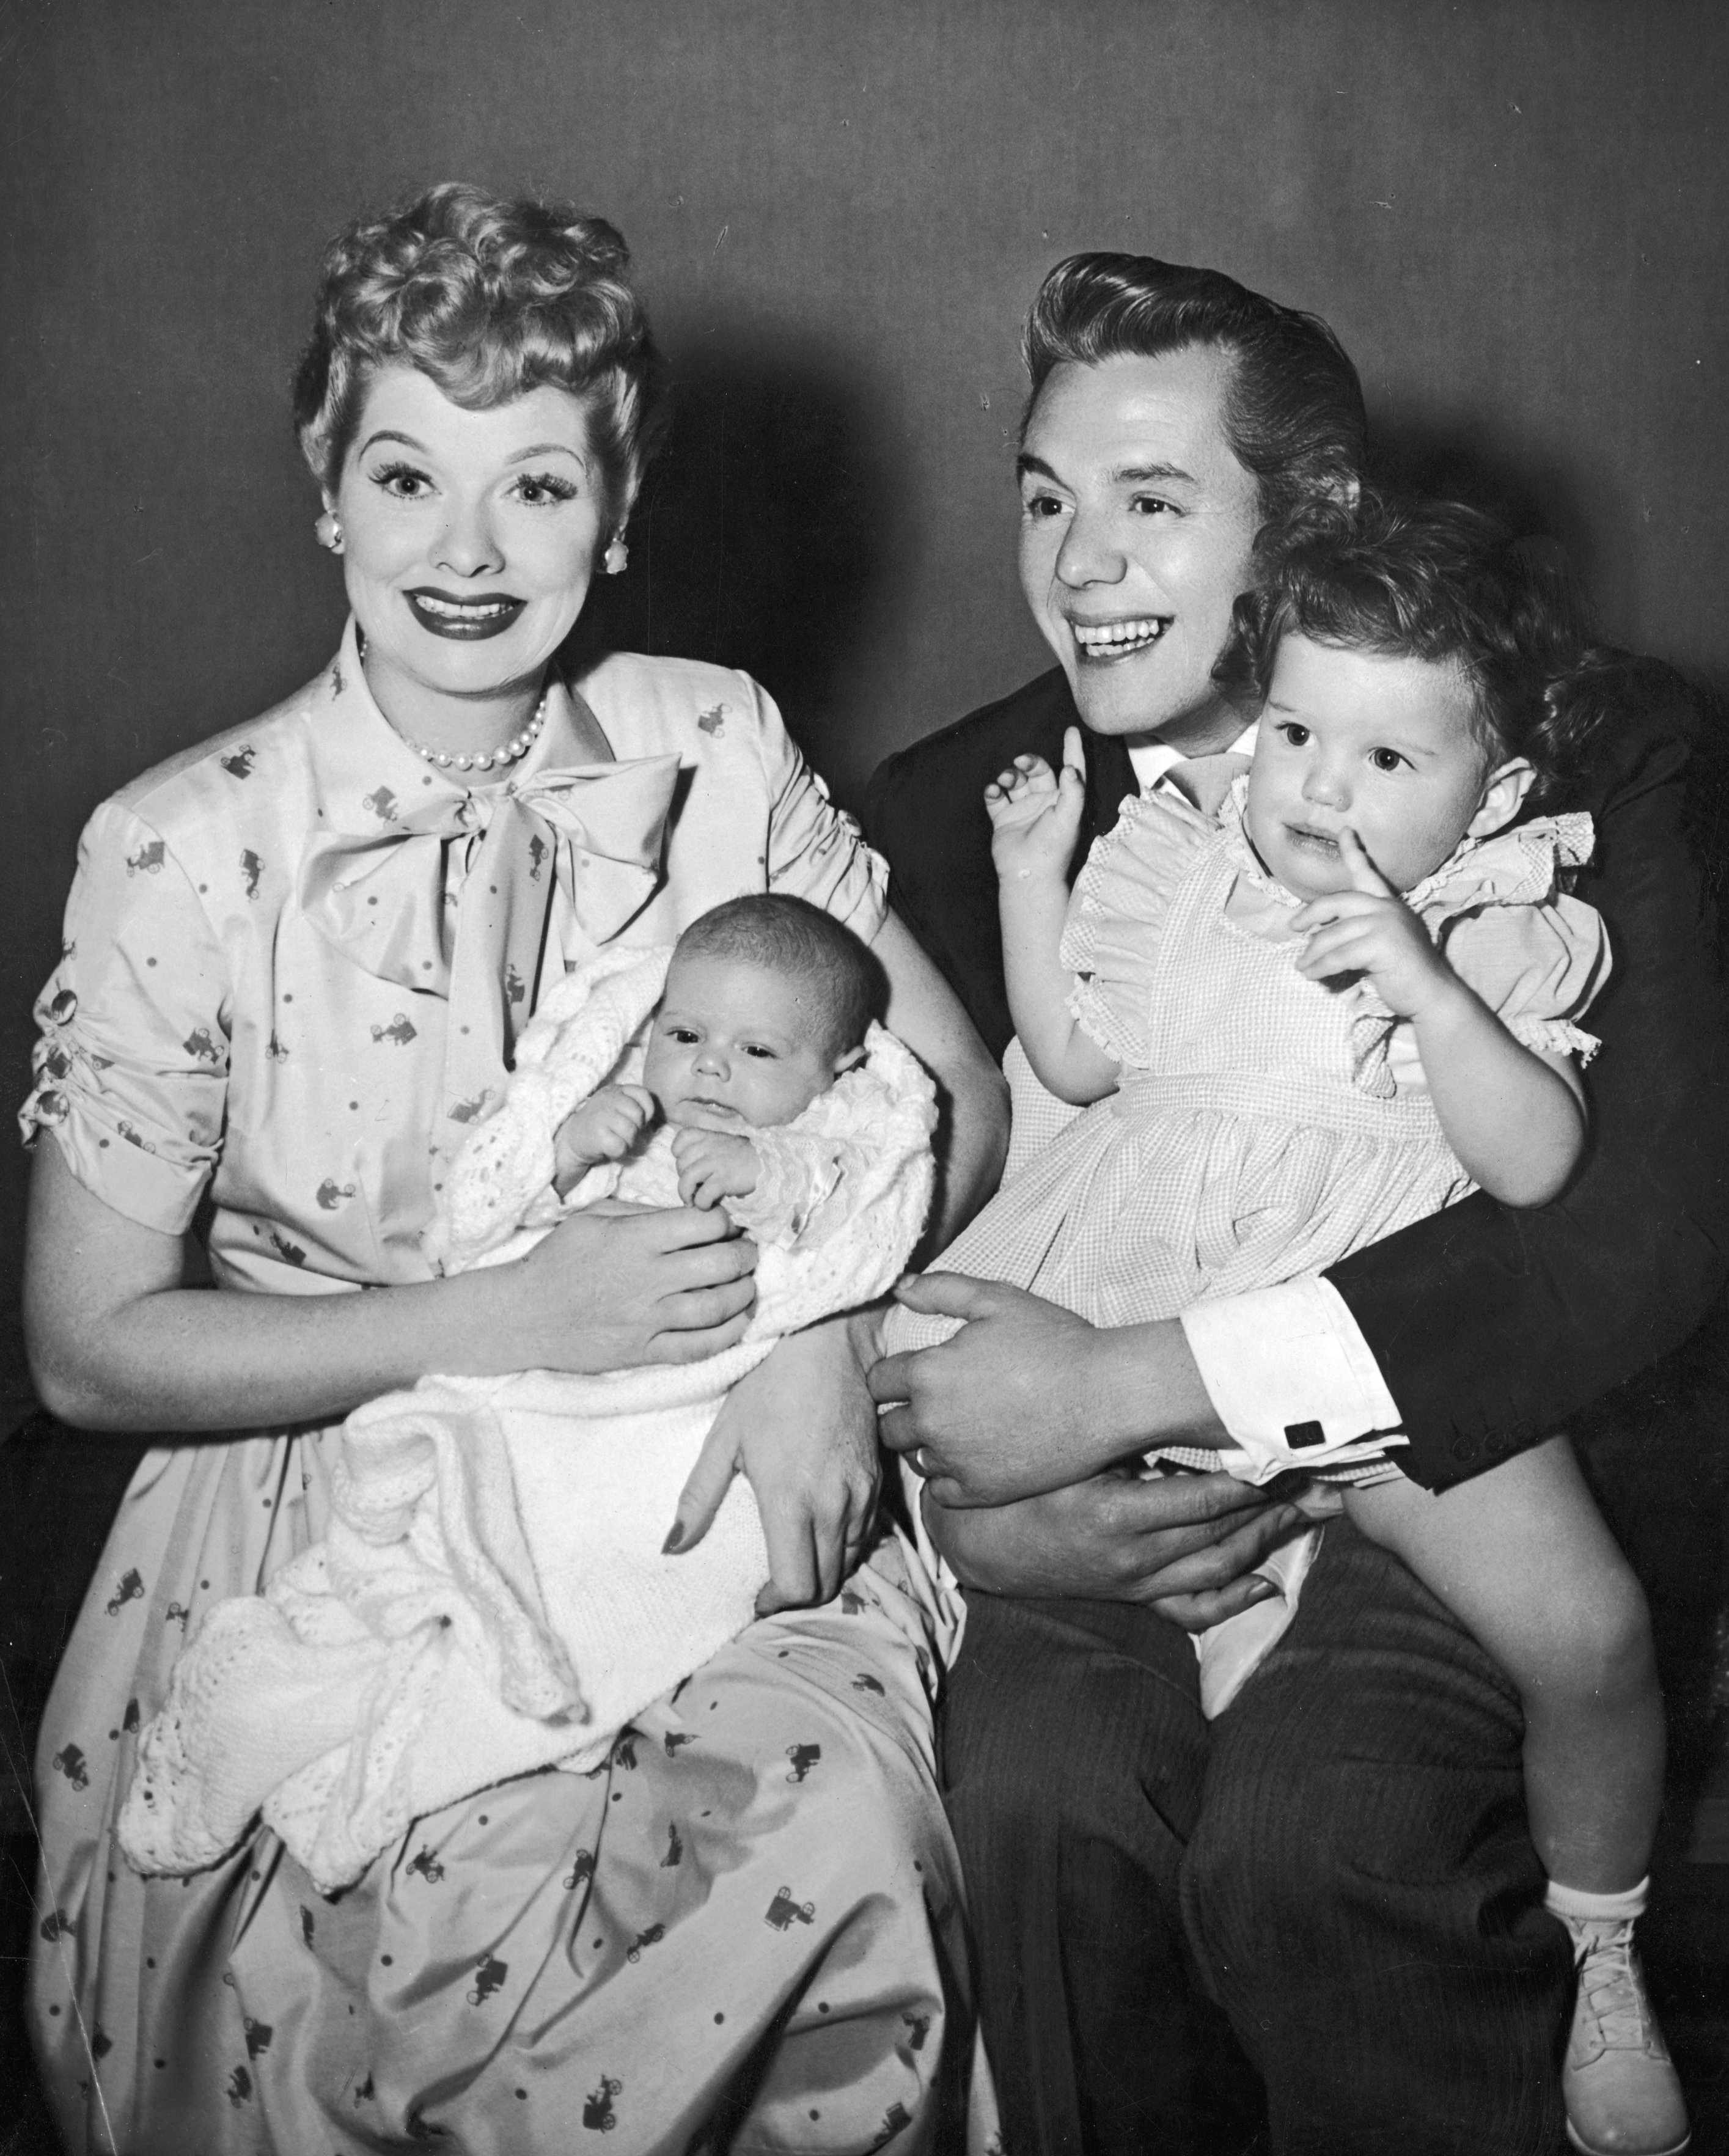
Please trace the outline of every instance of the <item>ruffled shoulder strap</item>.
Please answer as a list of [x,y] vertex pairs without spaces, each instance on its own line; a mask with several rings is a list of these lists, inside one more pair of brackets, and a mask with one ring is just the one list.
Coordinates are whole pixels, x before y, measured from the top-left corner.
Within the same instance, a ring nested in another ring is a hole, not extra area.
[[1435,873],[1407,894],[1407,902],[1434,927],[1460,914],[1488,906],[1526,906],[1543,903],[1564,886],[1565,872],[1589,862],[1594,844],[1594,825],[1588,814],[1573,812],[1537,819],[1480,840],[1464,843]]
[[1575,1055],[1588,1062],[1599,1043],[1576,1023],[1600,993],[1610,973],[1611,953],[1606,927],[1596,911],[1567,891],[1567,871],[1588,861],[1595,842],[1592,819],[1581,812],[1534,819],[1461,850],[1407,900],[1428,923],[1455,971],[1524,1045],[1542,1052]]
[[1120,1063],[1143,1061],[1147,1052],[1147,1017],[1159,945],[1175,893],[1203,855],[1221,843],[1220,826],[1183,799],[1165,790],[1125,799],[1115,829],[1095,840],[1072,892],[1059,955],[1065,969],[1080,977],[1070,1007],[1083,1029]]

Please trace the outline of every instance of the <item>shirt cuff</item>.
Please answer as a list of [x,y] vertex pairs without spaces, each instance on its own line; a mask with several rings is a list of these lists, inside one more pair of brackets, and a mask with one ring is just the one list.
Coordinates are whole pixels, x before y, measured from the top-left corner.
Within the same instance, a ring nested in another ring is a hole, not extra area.
[[1383,1447],[1408,1445],[1398,1409],[1347,1304],[1331,1283],[1320,1276],[1306,1276],[1285,1284],[1193,1305],[1179,1319],[1213,1408],[1239,1449],[1220,1453],[1218,1466],[1248,1481],[1262,1483],[1281,1471],[1376,1457]]

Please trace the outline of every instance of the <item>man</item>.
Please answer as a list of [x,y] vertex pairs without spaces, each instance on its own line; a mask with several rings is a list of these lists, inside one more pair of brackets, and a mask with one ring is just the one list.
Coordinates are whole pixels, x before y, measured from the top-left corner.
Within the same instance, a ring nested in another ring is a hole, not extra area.
[[[1263,1595],[1251,1568],[1291,1514],[1223,1476],[1144,1482],[1107,1475],[1034,1500],[970,1512],[926,1504],[931,1531],[969,1590],[968,1630],[944,1715],[946,1788],[969,1881],[987,2032],[1013,2149],[1209,2153],[1239,2145],[1220,2121],[1203,1990],[1221,2004],[1265,2083],[1274,2148],[1334,2156],[1547,2151],[1562,2130],[1557,2055],[1572,1970],[1525,1825],[1517,1702],[1500,1671],[1394,1560],[1335,1522],[1290,1631],[1231,1708],[1208,1728],[1184,1634]],[[942,1347],[881,1363],[873,1378],[889,1441],[905,1451],[963,1428],[1059,1459],[1071,1434],[1116,1431],[1124,1455],[1195,1432],[1333,1448],[1372,1432],[1404,1432],[1398,1464],[1437,1491],[1532,1443],[1697,1327],[1723,1284],[1724,1118],[1714,1081],[1722,1024],[1706,915],[1680,821],[1693,700],[1666,668],[1624,661],[1625,719],[1598,801],[1598,863],[1579,890],[1608,919],[1618,970],[1591,1023],[1602,1037],[1589,1162],[1556,1205],[1516,1214],[1480,1194],[1313,1278],[1154,1324],[1104,1332],[1007,1286],[926,1276],[916,1303],[969,1321]],[[1208,272],[1099,254],[1058,264],[1035,302],[1025,340],[1032,388],[1021,455],[1023,588],[1059,669],[886,762],[873,783],[866,821],[892,866],[895,901],[999,1054],[1009,1039],[983,785],[1023,751],[1059,762],[1065,726],[1088,728],[1086,846],[1135,788],[1167,784],[1204,801],[1243,728],[1211,681],[1260,526],[1311,498],[1349,496],[1364,459],[1364,413],[1355,372],[1326,328]],[[1610,2019],[1603,2041],[1637,2051],[1645,2037]]]

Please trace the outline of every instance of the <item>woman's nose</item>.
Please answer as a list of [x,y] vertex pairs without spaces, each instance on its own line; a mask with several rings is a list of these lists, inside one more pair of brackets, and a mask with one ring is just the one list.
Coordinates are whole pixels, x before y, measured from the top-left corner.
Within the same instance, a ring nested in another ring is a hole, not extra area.
[[1099,583],[1114,584],[1123,579],[1126,564],[1121,550],[1098,519],[1078,511],[1069,525],[1056,557],[1055,573],[1059,580],[1073,589]]
[[503,556],[489,510],[484,503],[455,503],[439,536],[434,556],[436,565],[454,576],[468,578],[498,572],[503,567]]

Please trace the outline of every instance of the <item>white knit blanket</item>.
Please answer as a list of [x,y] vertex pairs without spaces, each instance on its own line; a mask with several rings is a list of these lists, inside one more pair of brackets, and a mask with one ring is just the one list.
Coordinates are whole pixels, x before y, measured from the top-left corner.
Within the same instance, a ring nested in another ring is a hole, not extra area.
[[[784,1131],[759,1132],[766,1173],[738,1214],[759,1241],[757,1309],[744,1341],[705,1362],[582,1377],[541,1371],[485,1378],[433,1378],[360,1409],[344,1425],[327,1535],[277,1572],[261,1594],[213,1604],[176,1662],[164,1707],[145,1727],[119,1833],[127,1858],[144,1872],[189,1872],[218,1861],[261,1814],[326,1892],[351,1881],[418,1817],[510,1776],[549,1766],[582,1772],[603,1758],[618,1728],[747,1625],[769,1569],[754,1498],[738,1476],[703,1542],[675,1558],[661,1553],[683,1485],[727,1392],[788,1330],[877,1296],[899,1276],[921,1230],[931,1194],[934,1088],[913,1055],[893,1036],[873,1026],[866,1057]],[[510,1260],[596,1194],[665,1197],[670,1164],[664,1142],[559,1200],[551,1188],[554,1134],[566,1114],[598,1086],[639,1074],[643,1022],[658,998],[670,952],[608,952],[561,984],[525,1032],[505,1102],[459,1156],[431,1249],[447,1270]]]

